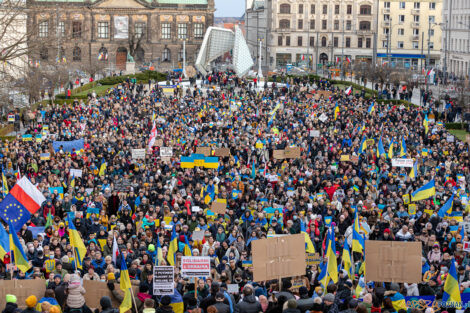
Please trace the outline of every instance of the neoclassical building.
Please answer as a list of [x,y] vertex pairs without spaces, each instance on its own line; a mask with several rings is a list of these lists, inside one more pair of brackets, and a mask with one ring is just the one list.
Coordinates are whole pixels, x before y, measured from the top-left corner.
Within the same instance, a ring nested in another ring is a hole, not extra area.
[[108,68],[124,69],[128,53],[132,54],[137,65],[151,62],[160,69],[168,69],[180,67],[183,57],[183,42],[185,42],[187,64],[194,63],[206,29],[214,23],[214,0],[27,0],[28,14],[28,30],[31,40],[43,43],[31,52],[30,61],[39,63],[64,62],[79,66],[87,62],[92,65],[98,61],[104,62]]

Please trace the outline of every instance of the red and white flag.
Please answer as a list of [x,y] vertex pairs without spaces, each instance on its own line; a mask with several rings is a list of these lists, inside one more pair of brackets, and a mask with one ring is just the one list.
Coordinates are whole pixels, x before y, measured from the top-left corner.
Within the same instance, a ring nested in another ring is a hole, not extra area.
[[336,57],[336,63],[340,63],[340,57]]
[[114,263],[114,264],[118,264],[116,263],[117,261],[117,257],[119,253],[119,251],[117,241],[115,235],[114,237],[113,241],[112,254],[112,259]]
[[349,63],[351,63],[351,59],[348,57],[346,57],[346,61]]
[[151,130],[149,142],[148,146],[148,150],[151,150],[155,142],[157,134],[156,122],[154,120],[153,125],[152,130]]
[[430,76],[434,75],[434,70],[432,67],[427,73],[427,74],[425,75]]
[[42,203],[46,200],[43,194],[30,182],[28,178],[24,177],[18,180],[14,187],[10,190],[10,194],[20,203],[32,214],[34,214],[41,207]]
[[352,90],[352,86],[350,86],[345,90],[345,94],[349,96],[350,94],[351,96]]

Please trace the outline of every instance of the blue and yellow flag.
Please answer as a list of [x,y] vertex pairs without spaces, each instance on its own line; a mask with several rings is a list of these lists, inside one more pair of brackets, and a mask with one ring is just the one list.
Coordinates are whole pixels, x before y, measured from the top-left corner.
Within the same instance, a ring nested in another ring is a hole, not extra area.
[[454,198],[454,194],[452,194],[452,195],[448,200],[440,209],[438,212],[438,216],[443,218],[444,217],[447,215],[450,215],[452,212]]
[[220,166],[219,165],[218,157],[205,157],[204,160],[204,168],[216,169]]
[[2,190],[3,198],[4,198],[8,195],[9,191],[8,184],[6,177],[3,171],[3,166],[2,168]]
[[379,139],[377,151],[377,157],[378,157],[385,155],[386,157],[386,152],[385,152],[382,140],[382,137],[379,138]]
[[390,296],[391,301],[392,299],[392,304],[394,308],[397,312],[402,309],[406,311],[407,309],[405,298],[401,293],[397,292],[394,295]]
[[442,300],[443,304],[450,302],[449,304],[454,304],[451,306],[459,310],[461,307],[461,298],[459,285],[457,273],[455,265],[455,260],[453,257],[450,266],[449,272],[445,281],[443,295]]
[[180,163],[181,168],[187,168],[191,169],[194,168],[195,165],[193,157],[191,156],[188,157],[182,156],[180,162]]
[[104,176],[106,171],[107,165],[107,163],[103,161],[100,167],[99,174],[100,177]]
[[121,254],[121,262],[120,283],[120,288],[124,293],[124,298],[119,308],[120,309],[120,313],[124,313],[132,309],[132,303],[131,284],[127,267],[125,260],[125,259]]
[[176,253],[178,250],[178,244],[177,237],[175,229],[175,227],[173,227],[171,240],[169,244],[167,256],[167,260],[168,262],[171,266],[175,266],[175,263]]
[[339,112],[340,110],[338,105],[336,105],[334,113],[334,120],[336,120],[339,114]]
[[416,178],[418,174],[418,160],[416,160],[410,172],[409,177],[412,178]]
[[10,249],[10,242],[9,235],[5,228],[1,227],[0,228],[0,260],[4,261],[3,260],[6,254],[9,253]]
[[319,266],[320,272],[318,276],[318,281],[322,286],[324,290],[326,290],[327,282],[328,282],[327,267],[327,263],[321,263]]
[[400,152],[399,156],[401,157],[406,156],[407,152],[406,144],[405,139],[403,136],[402,139],[400,147]]
[[372,102],[369,107],[368,109],[368,113],[371,114],[372,114],[372,113],[375,109],[375,102]]
[[185,239],[184,250],[184,256],[192,256],[192,252],[191,247],[189,243],[188,239],[186,235],[184,235]]
[[354,221],[353,232],[352,251],[354,252],[358,252],[362,254],[364,253],[364,249],[365,245],[364,238],[360,233],[360,229],[358,211],[357,206],[355,209],[355,216]]
[[349,279],[354,279],[353,267],[352,265],[353,263],[352,258],[352,254],[351,254],[349,245],[346,239],[345,238],[342,256],[343,268],[347,271]]
[[327,287],[329,280],[333,281],[333,283],[337,283],[338,281],[338,268],[336,256],[335,239],[334,226],[330,226],[332,227],[328,230],[327,244],[326,257],[328,258],[327,269],[328,276],[326,284]]
[[173,295],[170,296],[171,300],[170,306],[173,308],[174,313],[183,313],[184,311],[184,306],[183,299],[181,295],[177,290],[175,287]]
[[74,254],[76,259],[75,261],[77,268],[82,269],[82,265],[83,259],[85,256],[87,252],[87,250],[79,233],[75,227],[73,221],[69,216],[68,219],[68,223],[69,233],[70,243],[74,250]]
[[391,159],[393,158],[394,152],[393,147],[394,149],[394,144],[393,139],[390,143],[389,149],[388,152],[388,158]]
[[429,124],[427,116],[427,114],[423,120],[423,125],[425,129],[425,133],[427,136],[427,134],[429,130]]
[[310,237],[308,233],[304,231],[300,232],[304,234],[305,242],[305,247],[306,253],[315,253],[315,249]]
[[157,245],[156,243],[157,250],[157,254],[155,262],[157,266],[162,264],[161,262],[164,260],[163,255],[163,251],[161,246],[160,241],[157,236]]
[[11,221],[8,221],[9,225],[10,235],[9,237],[11,254],[11,262],[16,265],[18,269],[25,273],[31,268],[31,265],[30,265],[20,242]]
[[361,154],[365,153],[365,152],[367,148],[366,136],[363,136],[363,138],[360,144],[358,153]]
[[75,188],[75,178],[73,174],[72,179],[70,183],[70,187],[72,188]]
[[436,192],[435,187],[435,182],[433,178],[432,180],[427,183],[417,190],[411,194],[412,201],[417,201],[427,199],[434,196]]

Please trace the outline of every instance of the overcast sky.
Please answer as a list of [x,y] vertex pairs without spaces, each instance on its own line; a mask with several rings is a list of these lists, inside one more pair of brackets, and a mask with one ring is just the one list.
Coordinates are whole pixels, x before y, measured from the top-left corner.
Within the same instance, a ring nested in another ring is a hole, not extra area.
[[216,11],[215,14],[216,17],[240,17],[242,16],[244,12],[245,0],[215,0]]

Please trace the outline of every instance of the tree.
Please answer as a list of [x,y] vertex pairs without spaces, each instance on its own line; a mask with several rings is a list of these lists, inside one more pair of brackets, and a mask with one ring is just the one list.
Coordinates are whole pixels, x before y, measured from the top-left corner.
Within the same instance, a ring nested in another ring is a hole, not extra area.
[[106,65],[106,62],[104,61],[92,58],[89,62],[85,62],[80,65],[80,69],[84,72],[88,74],[93,78],[95,79],[96,75],[99,74],[104,74],[105,69]]
[[144,26],[136,31],[135,27],[129,30],[128,39],[129,50],[129,54],[134,58],[134,60],[138,59],[137,53],[141,48],[142,50],[141,43],[142,41],[145,36],[145,26]]

